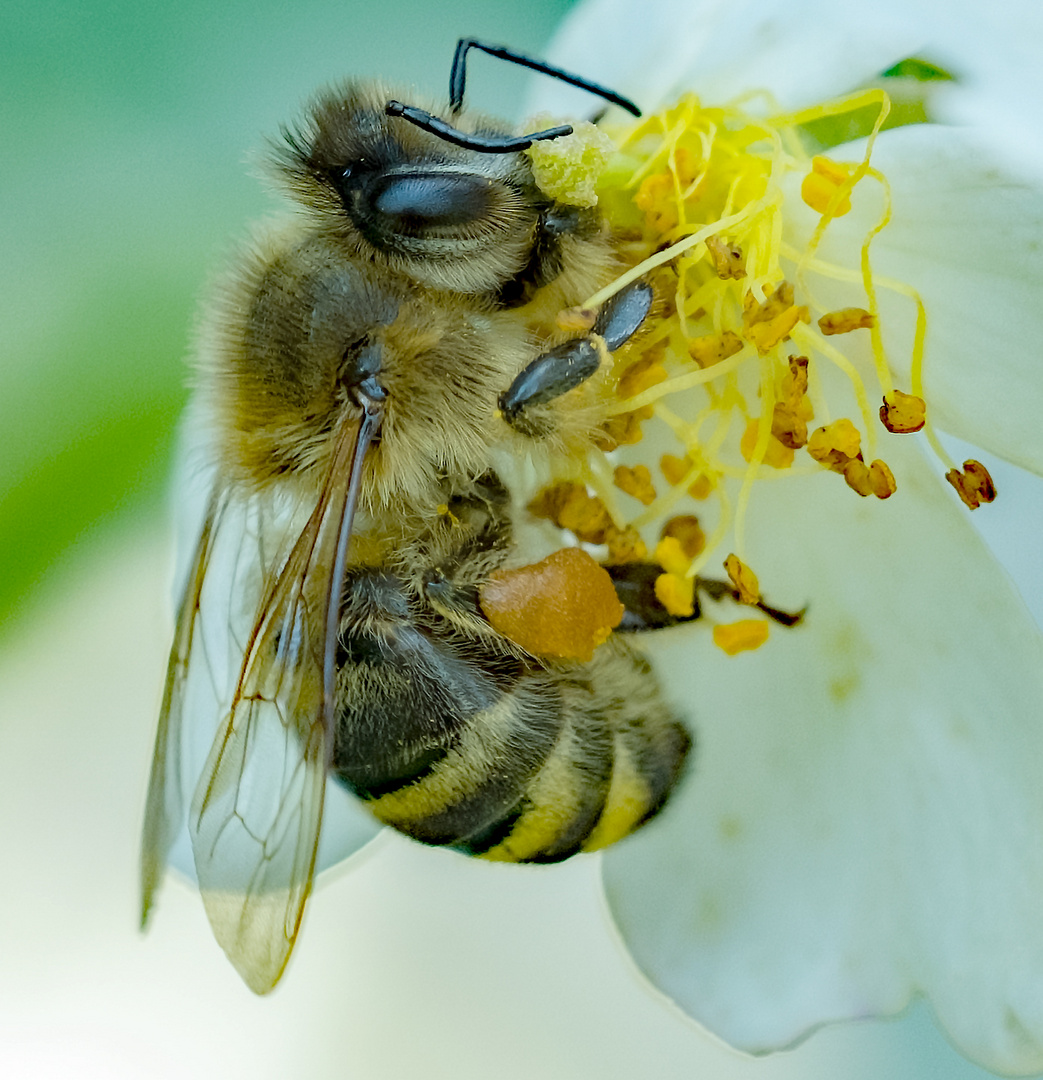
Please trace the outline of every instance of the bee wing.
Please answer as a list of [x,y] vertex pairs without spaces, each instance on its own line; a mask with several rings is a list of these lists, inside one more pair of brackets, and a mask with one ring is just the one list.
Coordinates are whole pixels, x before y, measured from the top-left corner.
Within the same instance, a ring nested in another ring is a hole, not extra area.
[[364,454],[382,416],[379,412],[360,425],[339,430],[334,453],[317,505],[265,593],[245,651],[231,707],[217,733],[192,802],[188,824],[202,896],[215,936],[248,985],[260,994],[270,990],[279,979],[293,947],[313,877],[322,813],[326,773],[332,742],[336,646],[344,566]]
[[[215,486],[213,474],[204,478],[213,489],[205,504],[201,529],[186,576],[168,667],[149,784],[142,844],[141,874],[142,924],[147,922],[167,860],[192,879],[197,875],[186,829],[186,812],[211,749],[218,723],[229,714],[248,641],[256,623],[265,587],[265,574],[284,563],[300,525],[300,512],[286,500],[248,496]],[[199,485],[194,472],[186,484],[190,504]]]
[[213,550],[216,521],[220,516],[215,495],[210,501],[178,613],[174,640],[169,660],[149,783],[142,841],[141,866],[141,926],[147,923],[168,856],[183,822],[184,801],[182,788],[181,721],[186,684],[196,633],[204,580]]

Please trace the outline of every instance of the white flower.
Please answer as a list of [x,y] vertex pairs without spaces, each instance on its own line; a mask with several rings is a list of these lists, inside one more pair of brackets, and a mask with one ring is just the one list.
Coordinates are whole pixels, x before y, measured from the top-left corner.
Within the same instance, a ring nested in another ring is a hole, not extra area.
[[[781,606],[808,604],[809,617],[799,633],[775,635],[767,648],[732,659],[716,653],[696,626],[664,635],[652,648],[677,701],[693,718],[699,746],[695,772],[653,827],[604,854],[605,891],[622,936],[644,973],[689,1013],[737,1047],[753,1051],[784,1047],[825,1021],[898,1011],[917,993],[926,994],[944,1028],[962,1052],[996,1070],[1028,1072],[1043,1069],[1043,636],[940,473],[909,440],[889,441],[886,454],[903,484],[888,503],[858,499],[829,476],[812,475],[758,488],[745,525],[749,560]],[[938,426],[1016,464],[1043,474],[1043,298],[1043,141],[1039,134],[1041,14],[1024,6],[879,2],[861,11],[813,0],[784,5],[735,0],[601,0],[579,6],[565,25],[549,58],[633,96],[646,109],[691,89],[710,103],[761,88],[792,108],[843,94],[911,55],[937,63],[960,77],[932,101],[945,123],[883,132],[872,158],[892,184],[895,219],[874,246],[874,272],[916,285],[930,312],[924,397]],[[532,110],[583,111],[577,99],[546,82]],[[853,214],[827,233],[833,251],[860,236],[871,221]],[[858,161],[861,148],[838,148],[832,155]]]

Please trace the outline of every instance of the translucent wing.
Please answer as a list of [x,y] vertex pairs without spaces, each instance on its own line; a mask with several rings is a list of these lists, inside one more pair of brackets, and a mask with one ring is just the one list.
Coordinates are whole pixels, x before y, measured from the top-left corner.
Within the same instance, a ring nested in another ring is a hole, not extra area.
[[[340,589],[364,452],[380,422],[379,409],[362,424],[343,425],[334,438],[335,450],[317,503],[303,511],[284,495],[220,491],[211,497],[188,575],[170,660],[149,790],[142,856],[142,919],[146,920],[167,859],[196,874],[215,936],[249,985],[259,993],[273,988],[288,960],[311,884],[322,815],[333,698]],[[334,802],[336,830],[325,846],[337,858],[344,858],[376,833],[378,825],[352,802],[347,815],[343,798]]]
[[175,635],[169,660],[151,771],[142,841],[141,872],[141,912],[142,926],[147,922],[168,856],[183,821],[181,726],[186,681],[195,638],[205,573],[212,554],[217,514],[216,498],[211,498],[178,614]]
[[[194,879],[196,875],[187,829],[186,809],[198,784],[220,723],[229,714],[247,643],[257,620],[267,576],[282,564],[300,529],[300,516],[286,500],[253,496],[216,488],[207,501],[192,559],[186,569],[185,582],[168,668],[152,766],[143,834],[141,870],[142,922],[147,922],[167,861]],[[213,475],[204,478],[213,487]]]
[[341,583],[364,452],[379,422],[379,413],[372,421],[339,430],[332,462],[317,505],[264,595],[246,648],[230,711],[218,731],[189,811],[189,828],[201,892],[214,934],[250,988],[263,994],[277,983],[291,952],[311,886],[320,829],[333,709],[336,643]]

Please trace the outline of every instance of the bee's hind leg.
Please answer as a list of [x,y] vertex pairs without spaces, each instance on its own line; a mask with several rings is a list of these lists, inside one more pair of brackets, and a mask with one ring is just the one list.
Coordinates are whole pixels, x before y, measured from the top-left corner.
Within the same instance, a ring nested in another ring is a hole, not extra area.
[[590,335],[571,339],[542,354],[525,367],[499,399],[499,406],[504,419],[523,433],[527,432],[526,409],[552,401],[583,383],[597,371],[600,363],[600,351],[593,335],[600,337],[609,351],[615,351],[635,334],[644,322],[652,303],[653,291],[648,282],[636,281],[611,298],[600,309]]

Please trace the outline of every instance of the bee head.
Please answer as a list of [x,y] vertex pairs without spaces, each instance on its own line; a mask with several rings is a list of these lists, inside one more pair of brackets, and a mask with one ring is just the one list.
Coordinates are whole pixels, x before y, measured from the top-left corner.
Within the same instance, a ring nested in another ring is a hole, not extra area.
[[[430,287],[464,293],[492,293],[523,271],[532,258],[540,217],[551,204],[535,185],[527,157],[520,152],[490,153],[456,145],[385,110],[393,93],[375,84],[350,83],[319,96],[298,128],[284,132],[284,143],[276,152],[276,167],[295,198],[313,214],[320,228],[344,242],[353,256],[371,259]],[[493,136],[509,134],[504,124],[466,111],[453,119],[461,131]]]

